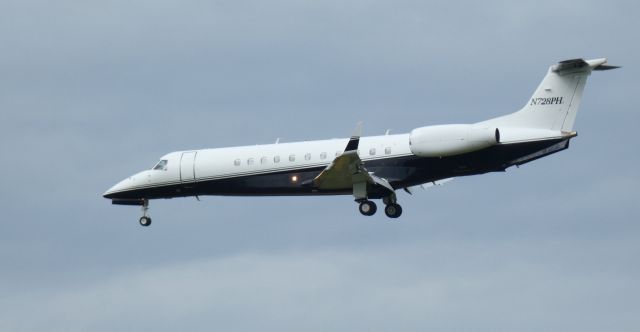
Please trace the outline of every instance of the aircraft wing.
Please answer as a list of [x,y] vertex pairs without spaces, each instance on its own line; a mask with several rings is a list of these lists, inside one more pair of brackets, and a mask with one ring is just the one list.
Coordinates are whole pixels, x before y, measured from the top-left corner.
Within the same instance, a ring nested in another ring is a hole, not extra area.
[[432,187],[439,186],[446,184],[446,183],[451,181],[455,178],[446,178],[444,179],[426,183],[425,184],[408,187],[403,188],[405,192],[406,192],[411,195],[412,195],[420,189],[425,190]]
[[357,151],[362,128],[362,124],[359,123],[355,133],[350,139],[343,153],[334,159],[331,164],[324,169],[317,177],[313,179],[313,185],[320,189],[336,190],[343,189],[351,189],[357,184],[369,184],[375,186],[380,186],[393,194],[394,190],[387,180],[376,176],[372,173],[366,170],[362,161],[358,155]]

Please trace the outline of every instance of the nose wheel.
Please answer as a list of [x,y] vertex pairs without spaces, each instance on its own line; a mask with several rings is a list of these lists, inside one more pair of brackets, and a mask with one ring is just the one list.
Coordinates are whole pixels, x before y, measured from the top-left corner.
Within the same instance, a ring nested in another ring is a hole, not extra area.
[[150,226],[152,222],[152,220],[147,214],[149,207],[149,203],[148,199],[144,199],[143,202],[142,209],[143,215],[139,220],[140,225],[146,227]]
[[140,225],[146,227],[150,226],[152,221],[152,219],[151,218],[147,216],[144,216],[139,219],[139,221]]

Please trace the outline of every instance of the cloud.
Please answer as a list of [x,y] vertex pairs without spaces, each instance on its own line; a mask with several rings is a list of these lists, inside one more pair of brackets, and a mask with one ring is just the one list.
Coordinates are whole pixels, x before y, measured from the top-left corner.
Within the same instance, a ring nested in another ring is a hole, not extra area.
[[[637,5],[625,1],[441,3],[413,1],[213,1],[127,1],[87,2],[34,0],[0,2],[0,115],[0,142],[3,179],[0,188],[0,330],[246,330],[271,329],[338,330],[487,330],[630,329],[638,325],[637,219],[640,215],[635,198],[639,161],[632,148],[638,119],[637,77]],[[112,206],[99,195],[116,181],[151,165],[163,154],[175,150],[297,140],[348,136],[357,120],[365,120],[365,134],[400,133],[428,124],[473,122],[514,111],[528,98],[549,64],[574,56],[605,57],[624,68],[591,76],[576,126],[580,134],[566,151],[507,172],[460,179],[413,197],[399,193],[405,213],[398,223],[381,216],[362,218],[350,197],[211,198],[152,201],[153,227],[140,230],[137,208]]]
[[[180,327],[191,330],[222,329],[232,331],[263,329],[345,330],[364,329],[385,331],[401,329],[411,331],[428,329],[449,330],[471,329],[490,330],[519,328],[526,331],[572,326],[584,330],[598,330],[614,322],[620,326],[637,323],[637,318],[629,314],[640,290],[634,282],[639,270],[630,266],[623,271],[615,270],[613,262],[601,264],[598,273],[582,273],[592,269],[590,265],[614,254],[620,254],[629,259],[625,246],[609,242],[503,241],[495,243],[438,241],[431,243],[416,243],[375,248],[339,248],[295,252],[247,253],[211,259],[202,259],[124,271],[106,279],[89,280],[73,286],[36,294],[15,294],[2,300],[12,304],[3,310],[3,328],[11,330],[86,330],[139,329],[170,330]],[[598,310],[600,319],[583,315]]]

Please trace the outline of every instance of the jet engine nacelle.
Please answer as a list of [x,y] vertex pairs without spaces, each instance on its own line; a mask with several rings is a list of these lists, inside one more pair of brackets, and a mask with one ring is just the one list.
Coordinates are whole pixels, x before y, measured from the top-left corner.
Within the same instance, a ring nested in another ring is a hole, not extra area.
[[451,125],[440,125],[416,128],[410,132],[410,148],[412,153],[421,157],[440,157],[451,156],[475,151],[487,148],[500,142],[500,133],[498,129],[494,127],[480,127],[475,125],[463,124],[455,124]]

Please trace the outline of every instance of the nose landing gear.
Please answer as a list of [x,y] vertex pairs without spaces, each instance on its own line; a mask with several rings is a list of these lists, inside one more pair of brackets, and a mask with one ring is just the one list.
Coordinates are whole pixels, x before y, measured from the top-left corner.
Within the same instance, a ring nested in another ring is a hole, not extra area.
[[152,220],[147,214],[149,204],[148,199],[143,199],[143,203],[142,207],[143,215],[139,220],[140,225],[146,227],[150,226],[152,222]]

